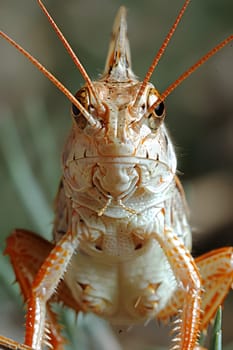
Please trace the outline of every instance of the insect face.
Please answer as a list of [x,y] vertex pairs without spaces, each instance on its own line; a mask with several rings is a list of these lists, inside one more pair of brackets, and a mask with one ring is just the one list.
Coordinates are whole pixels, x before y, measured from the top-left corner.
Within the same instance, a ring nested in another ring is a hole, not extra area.
[[[160,177],[162,171],[165,180],[175,172],[176,163],[173,148],[167,136],[165,127],[162,123],[165,116],[163,101],[152,111],[148,112],[149,108],[158,100],[158,93],[152,84],[148,84],[141,98],[140,104],[137,108],[137,114],[133,111],[132,107],[141,84],[137,80],[127,83],[117,82],[113,83],[99,81],[93,84],[99,100],[104,106],[104,113],[100,114],[95,106],[95,101],[87,87],[77,91],[76,98],[83,105],[100,124],[102,128],[96,128],[90,125],[82,114],[76,107],[72,106],[74,125],[69,138],[72,142],[72,148],[70,143],[64,153],[63,161],[66,176],[73,177],[78,191],[86,191],[92,182],[100,195],[103,207],[107,200],[125,200],[137,190],[150,186],[150,188],[155,187],[160,183],[160,190],[163,184]],[[99,204],[95,209],[99,211]]]

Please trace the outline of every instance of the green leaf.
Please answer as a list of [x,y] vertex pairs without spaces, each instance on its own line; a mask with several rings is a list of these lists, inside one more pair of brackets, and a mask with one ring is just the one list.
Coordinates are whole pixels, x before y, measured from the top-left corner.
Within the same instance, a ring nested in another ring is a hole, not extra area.
[[222,328],[221,330],[222,324],[222,310],[220,306],[217,311],[214,323],[212,335],[210,343],[210,349],[208,350],[222,350]]

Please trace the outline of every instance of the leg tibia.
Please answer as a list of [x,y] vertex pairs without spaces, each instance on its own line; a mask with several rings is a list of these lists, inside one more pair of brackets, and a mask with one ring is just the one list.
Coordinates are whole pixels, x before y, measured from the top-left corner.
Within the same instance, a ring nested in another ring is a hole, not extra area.
[[[48,299],[53,292],[47,288],[50,283],[54,289],[56,285],[50,282],[46,284],[46,275],[49,280],[51,274],[45,272],[49,270],[53,272],[53,266],[51,263],[51,251],[54,255],[54,245],[41,237],[31,232],[24,230],[15,230],[7,240],[7,246],[5,252],[9,256],[15,273],[16,279],[19,283],[24,300],[28,302],[28,308],[26,334],[26,344],[31,345],[31,340],[37,334],[36,338],[45,343],[47,342],[53,345],[53,350],[61,350],[65,341],[61,335],[61,330],[56,318],[56,315],[51,311]],[[78,307],[75,303],[71,293],[67,286],[62,282],[59,287],[55,296],[52,300],[61,301],[66,305],[71,307],[78,311]],[[61,254],[58,258],[63,261]],[[62,252],[61,247],[57,250]],[[37,348],[41,347],[38,344]],[[42,294],[44,290],[45,295]],[[45,261],[47,269],[45,267]]]
[[[201,298],[202,302],[201,307],[202,310],[200,324],[200,331],[206,330],[209,324],[213,319],[219,306],[223,304],[224,300],[233,284],[233,247],[225,247],[212,251],[201,256],[196,259],[195,262],[200,272],[203,292]],[[162,310],[158,316],[158,319],[165,321],[177,314],[177,312],[183,308],[185,292],[181,287],[176,292],[166,307],[166,308]]]

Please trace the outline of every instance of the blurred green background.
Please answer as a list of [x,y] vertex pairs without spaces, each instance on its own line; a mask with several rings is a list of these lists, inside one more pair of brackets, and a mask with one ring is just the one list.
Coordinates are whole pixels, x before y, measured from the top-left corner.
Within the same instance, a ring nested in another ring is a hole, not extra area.
[[[1,186],[0,223],[0,284],[0,333],[22,340],[23,328],[23,309],[17,286],[11,284],[14,278],[7,257],[2,256],[6,238],[14,227],[24,227],[50,238],[53,217],[52,206],[61,172],[60,159],[63,145],[71,123],[69,115],[70,103],[28,61],[2,40],[0,46],[0,180]],[[167,100],[167,123],[176,147],[178,158],[178,168],[181,173],[181,180],[185,187],[190,207],[192,225],[194,230],[194,255],[220,246],[233,244],[232,189],[233,99],[233,49],[231,43],[208,62],[178,88]],[[73,47],[91,77],[95,80],[101,73],[104,66],[113,19],[118,8],[123,4],[128,8],[128,26],[134,72],[142,79],[152,60],[181,6],[183,1],[156,0],[152,1],[85,0],[47,0],[46,5]],[[177,31],[151,80],[161,92],[185,70],[212,47],[233,32],[233,1],[197,0],[191,3]],[[20,0],[0,0],[0,16],[1,28],[32,53],[62,81],[73,92],[77,91],[83,83],[82,79],[40,10],[36,1]],[[99,349],[119,349],[118,340],[123,344],[124,349],[150,349],[167,344],[167,330],[153,323],[122,332],[116,341],[107,326],[89,315],[78,320],[81,330],[73,336],[77,341],[76,349],[97,349],[96,332],[100,341]],[[227,299],[223,313],[223,340],[227,345],[232,339],[233,303],[232,296]],[[74,321],[68,320],[71,324],[74,329]],[[74,317],[65,315],[66,319]]]

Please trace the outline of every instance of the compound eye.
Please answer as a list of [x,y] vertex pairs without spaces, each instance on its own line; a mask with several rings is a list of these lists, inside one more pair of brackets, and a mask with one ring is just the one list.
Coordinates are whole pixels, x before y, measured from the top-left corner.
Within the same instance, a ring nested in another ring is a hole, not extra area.
[[163,115],[165,107],[163,102],[161,102],[157,107],[156,105],[155,111],[154,109],[156,115],[159,117],[161,117]]
[[72,105],[72,113],[74,117],[76,117],[81,113],[79,109],[73,104]]
[[[84,129],[85,128],[87,124],[87,120],[86,119],[76,105],[72,104],[71,110],[72,112],[73,117],[77,125],[80,129]],[[89,98],[88,93],[85,88],[83,88],[77,92],[75,96],[78,102],[81,104],[87,109]]]
[[75,120],[76,124],[79,128],[83,130],[86,126],[87,125],[87,121],[85,117],[82,114],[78,108],[73,104],[72,105],[72,112],[74,120]]
[[[165,109],[164,102],[160,100],[160,96],[158,92],[155,88],[151,88],[149,91],[148,95],[147,104],[147,110],[151,111],[151,112],[148,116],[148,125],[152,132],[156,132],[159,127],[163,121],[165,116]],[[154,104],[158,103],[155,108],[151,110],[151,108]]]
[[165,109],[164,104],[165,103],[161,102],[148,117],[148,124],[150,128],[153,132],[157,132],[156,131],[159,127],[164,119],[165,115]]

